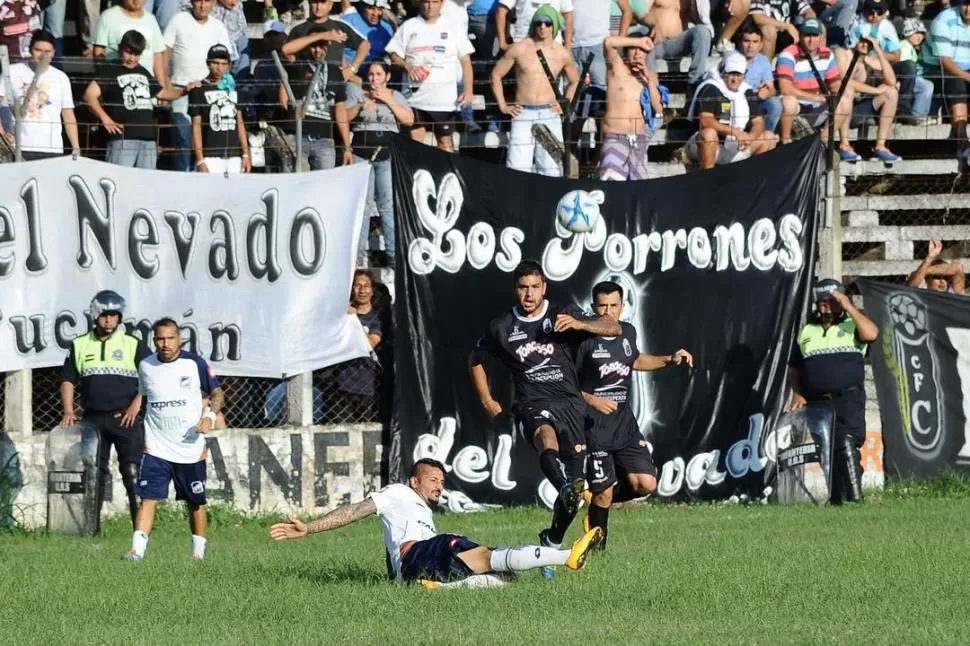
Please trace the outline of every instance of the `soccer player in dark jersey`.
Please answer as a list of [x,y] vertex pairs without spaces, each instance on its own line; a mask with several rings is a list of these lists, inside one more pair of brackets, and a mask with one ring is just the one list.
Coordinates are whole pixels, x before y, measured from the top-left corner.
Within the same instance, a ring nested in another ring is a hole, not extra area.
[[[582,342],[577,353],[577,368],[583,397],[588,405],[586,416],[586,439],[588,447],[587,478],[592,496],[586,519],[588,527],[601,527],[604,537],[599,546],[605,548],[609,509],[612,504],[617,467],[624,473],[634,494],[642,496],[655,492],[657,484],[657,472],[647,442],[640,431],[629,404],[632,371],[650,371],[684,363],[693,367],[693,356],[683,348],[668,356],[657,356],[641,353],[638,347],[636,329],[628,322],[620,322],[622,333],[589,338]],[[623,288],[615,282],[605,281],[595,285],[592,292],[594,313],[619,322],[623,309]]]
[[598,318],[585,313],[577,306],[550,303],[545,297],[547,285],[540,264],[534,261],[523,261],[514,269],[514,287],[517,305],[509,311],[491,321],[484,335],[478,339],[469,359],[469,368],[476,391],[486,412],[494,419],[502,413],[502,407],[491,394],[484,364],[487,355],[499,359],[509,369],[514,385],[514,401],[512,411],[519,434],[538,450],[541,473],[559,490],[550,528],[540,533],[540,544],[551,547],[561,545],[567,529],[578,509],[585,483],[583,479],[586,454],[584,427],[586,406],[580,393],[574,358],[577,345],[590,336],[619,334],[621,329],[617,319],[604,316]]

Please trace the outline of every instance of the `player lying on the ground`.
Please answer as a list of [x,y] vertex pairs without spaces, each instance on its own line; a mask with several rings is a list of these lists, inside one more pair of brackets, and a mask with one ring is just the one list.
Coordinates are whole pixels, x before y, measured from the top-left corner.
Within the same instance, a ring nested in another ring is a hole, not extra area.
[[[628,322],[620,322],[622,334],[615,337],[592,337],[581,343],[577,356],[577,364],[582,394],[588,406],[586,414],[586,437],[588,448],[587,479],[592,497],[583,526],[603,529],[603,539],[600,545],[605,548],[609,510],[612,504],[617,469],[624,472],[634,494],[642,496],[654,493],[657,485],[657,472],[647,442],[641,433],[630,407],[629,396],[633,371],[651,371],[683,363],[693,367],[693,356],[683,348],[668,356],[657,356],[640,353],[637,343],[636,329]],[[605,281],[595,285],[592,292],[594,313],[619,321],[623,311],[623,288],[615,282]]]
[[399,581],[412,582],[421,581],[425,588],[438,588],[440,583],[448,583],[482,574],[519,571],[548,566],[563,565],[575,571],[583,567],[589,550],[596,546],[602,534],[598,528],[589,531],[574,543],[570,551],[537,546],[494,548],[478,545],[462,535],[436,533],[431,507],[438,504],[445,482],[445,468],[440,462],[430,459],[421,459],[412,466],[408,484],[391,484],[357,503],[340,507],[308,523],[290,515],[289,522],[276,524],[270,530],[270,537],[275,541],[303,538],[310,534],[339,528],[375,514],[380,517],[384,528],[384,540],[395,576]]
[[622,333],[618,320],[588,315],[575,305],[556,305],[545,298],[547,285],[541,265],[528,259],[520,263],[513,272],[516,306],[491,321],[469,356],[469,368],[474,387],[487,414],[494,419],[503,413],[502,407],[492,395],[485,366],[488,356],[500,360],[510,372],[514,386],[513,416],[520,436],[538,451],[540,471],[560,493],[554,504],[551,527],[540,532],[540,545],[559,548],[566,532],[577,512],[585,484],[583,480],[586,451],[584,431],[585,404],[580,393],[574,359],[575,350],[581,342],[593,335],[617,335]]

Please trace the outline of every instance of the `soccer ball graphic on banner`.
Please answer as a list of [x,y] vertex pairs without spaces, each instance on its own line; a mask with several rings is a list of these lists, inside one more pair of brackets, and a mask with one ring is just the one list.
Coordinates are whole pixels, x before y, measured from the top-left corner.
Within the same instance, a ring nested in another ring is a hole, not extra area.
[[915,339],[922,336],[927,330],[925,307],[908,294],[895,294],[889,298],[890,315],[896,328],[902,330],[906,336]]
[[604,202],[605,196],[603,192],[598,190],[590,192],[582,190],[574,190],[568,192],[559,200],[556,213],[558,222],[563,228],[574,233],[587,233],[592,231],[596,225],[600,217],[599,205]]

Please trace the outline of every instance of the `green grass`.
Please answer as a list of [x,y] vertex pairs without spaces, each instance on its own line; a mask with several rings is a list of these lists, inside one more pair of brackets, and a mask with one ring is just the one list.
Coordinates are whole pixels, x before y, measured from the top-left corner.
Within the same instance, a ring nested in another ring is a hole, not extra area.
[[[662,505],[614,510],[609,552],[594,555],[583,572],[559,571],[552,582],[531,571],[506,589],[429,592],[385,583],[381,531],[376,519],[297,542],[271,545],[266,532],[273,519],[245,520],[215,509],[208,560],[192,563],[187,525],[173,510],[162,515],[143,564],[121,561],[130,539],[125,521],[109,521],[102,539],[81,539],[26,532],[0,535],[0,642],[14,644],[580,644],[587,646],[642,643],[691,644],[865,643],[920,644],[967,643],[970,633],[967,605],[970,592],[970,497],[943,499],[921,492],[908,496],[893,488],[862,505],[840,508],[786,508],[770,506]],[[490,544],[531,543],[549,516],[537,509],[511,509],[480,514],[439,516],[438,531],[460,532]]]

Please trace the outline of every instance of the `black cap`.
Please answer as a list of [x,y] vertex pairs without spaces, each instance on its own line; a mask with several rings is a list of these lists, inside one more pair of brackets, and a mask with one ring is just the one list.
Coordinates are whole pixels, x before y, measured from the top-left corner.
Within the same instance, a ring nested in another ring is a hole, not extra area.
[[231,61],[231,55],[229,50],[225,45],[217,44],[211,47],[208,51],[206,59],[206,63],[216,60],[220,60]]
[[884,14],[888,12],[888,7],[885,0],[866,0],[864,7],[865,13],[878,12]]

